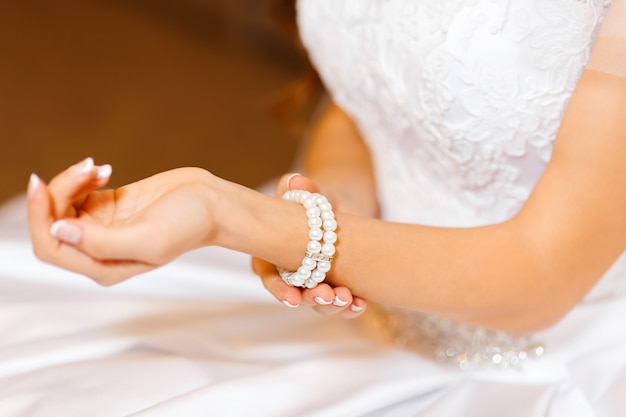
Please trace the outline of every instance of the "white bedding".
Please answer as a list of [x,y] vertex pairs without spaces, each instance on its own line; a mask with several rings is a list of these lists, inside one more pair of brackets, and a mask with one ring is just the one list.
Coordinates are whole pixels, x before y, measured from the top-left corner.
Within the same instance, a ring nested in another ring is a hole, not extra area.
[[463,372],[375,341],[361,323],[321,317],[305,309],[289,310],[269,296],[249,270],[247,256],[219,249],[198,250],[163,268],[111,288],[101,288],[82,277],[39,263],[31,254],[23,211],[22,196],[0,208],[0,417],[29,416],[291,416],[457,416],[594,416],[599,409],[607,416],[625,415],[626,371],[625,339],[622,331],[611,331],[615,336],[598,351],[581,354],[590,345],[576,336],[589,322],[600,333],[626,318],[625,303],[596,304],[573,314],[549,336],[553,351],[540,361],[529,363],[523,371],[497,371]]

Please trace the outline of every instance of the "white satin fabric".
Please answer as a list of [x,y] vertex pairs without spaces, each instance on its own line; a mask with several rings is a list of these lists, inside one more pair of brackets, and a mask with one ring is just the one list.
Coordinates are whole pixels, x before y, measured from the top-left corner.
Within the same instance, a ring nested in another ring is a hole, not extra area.
[[626,301],[610,299],[580,307],[542,338],[550,348],[544,358],[527,363],[522,370],[461,371],[380,342],[365,323],[321,317],[309,311],[288,309],[269,297],[249,270],[247,256],[215,248],[194,252],[158,270],[112,288],[101,288],[82,277],[42,264],[32,257],[24,216],[22,197],[0,209],[0,415],[4,417],[224,416],[285,417],[408,417],[493,416],[554,417],[623,416],[626,409],[626,342],[623,330]]
[[[322,317],[304,309],[290,310],[270,297],[249,270],[248,256],[219,249],[197,250],[163,268],[111,288],[101,288],[82,277],[37,262],[30,252],[22,197],[0,208],[0,416],[164,416],[451,417],[513,416],[518,417],[622,417],[626,415],[626,308],[624,268],[617,263],[592,296],[554,327],[535,336],[546,346],[546,354],[516,370],[485,369],[462,371],[384,343],[364,319],[356,322]],[[390,219],[460,226],[496,222],[515,212],[546,164],[561,114],[585,61],[609,1],[537,0],[299,0],[299,14],[304,40],[336,100],[354,116],[375,153],[385,216]]]

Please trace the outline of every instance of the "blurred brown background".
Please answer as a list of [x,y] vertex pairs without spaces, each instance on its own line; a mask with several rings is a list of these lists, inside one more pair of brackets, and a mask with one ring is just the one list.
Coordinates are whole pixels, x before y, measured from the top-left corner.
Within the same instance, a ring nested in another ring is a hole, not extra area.
[[299,141],[269,117],[275,97],[304,71],[304,59],[277,27],[270,12],[270,0],[0,0],[0,200],[24,191],[30,172],[37,172],[46,180],[59,170],[88,156],[94,157],[97,163],[111,163],[114,168],[113,185],[120,185],[165,169],[182,166],[200,166],[228,179],[251,186],[256,186],[289,169]]

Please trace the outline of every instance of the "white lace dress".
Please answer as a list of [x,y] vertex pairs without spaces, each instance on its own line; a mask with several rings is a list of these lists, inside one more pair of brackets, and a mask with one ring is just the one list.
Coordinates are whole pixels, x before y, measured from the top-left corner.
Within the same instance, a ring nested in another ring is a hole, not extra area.
[[[366,321],[350,321],[320,316],[307,309],[287,309],[267,293],[250,270],[248,256],[216,248],[201,249],[164,267],[111,288],[99,288],[84,278],[40,263],[32,256],[21,198],[0,208],[0,411],[1,417],[102,416],[404,417],[494,417],[626,417],[626,269],[620,260],[581,304],[553,328],[525,340],[430,318],[393,312],[379,329]],[[299,0],[298,10],[303,39],[335,100],[354,117],[374,154],[384,218],[393,220],[462,227],[498,222],[511,216],[525,200],[550,157],[551,145],[564,109],[585,63],[594,33],[608,2],[595,0]],[[378,337],[390,327],[408,348],[401,348]]]
[[[450,0],[300,0],[298,6],[301,35],[311,57],[333,98],[357,124],[373,155],[383,219],[439,226],[466,227],[495,223],[508,219],[520,209],[550,159],[554,139],[565,108],[590,53],[598,26],[611,2],[606,0]],[[558,327],[528,339],[390,309],[380,324],[400,343],[465,369],[493,365],[497,368],[517,367],[530,356],[545,355],[541,367],[565,351],[581,357],[561,357],[562,373],[590,372],[553,389],[552,395],[563,389],[569,397],[580,396],[566,411],[548,400],[542,407],[536,401],[521,408],[526,411],[474,412],[470,415],[596,415],[626,415],[626,400],[610,396],[626,390],[626,329],[618,320],[626,305],[626,258],[622,256],[576,310]],[[505,376],[498,395],[517,396],[509,385],[517,377],[525,381],[529,373],[520,372]],[[480,400],[486,404],[477,407],[478,399],[470,400],[472,410],[500,410],[487,395]],[[605,315],[601,321],[581,327],[577,316],[586,314]],[[428,406],[425,415],[448,415],[449,405]],[[481,388],[479,384],[459,395],[485,394],[491,389],[492,381]],[[609,369],[585,369],[602,356]],[[518,392],[520,398],[528,398],[527,386]],[[598,378],[612,373],[612,382]],[[600,334],[598,329],[605,326],[608,335]]]

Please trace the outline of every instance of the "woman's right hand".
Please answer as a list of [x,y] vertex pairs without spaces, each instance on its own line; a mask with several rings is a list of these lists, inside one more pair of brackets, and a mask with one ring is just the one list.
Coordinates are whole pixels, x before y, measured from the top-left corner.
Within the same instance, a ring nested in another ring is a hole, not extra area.
[[[333,287],[326,283],[322,283],[311,289],[303,289],[287,285],[278,274],[276,266],[261,259],[252,257],[252,270],[261,277],[263,284],[268,291],[284,304],[293,308],[303,304],[313,307],[315,311],[325,315],[340,315],[345,318],[355,318],[359,316],[365,311],[367,303],[364,299],[353,295],[347,287]],[[320,192],[319,187],[310,179],[300,174],[285,174],[278,182],[275,191],[277,197],[282,196],[286,191],[296,189],[306,190],[312,192]],[[335,200],[331,195],[325,194],[331,203]]]
[[217,179],[207,171],[197,168],[183,168],[167,171],[114,190],[96,191],[107,184],[111,171],[111,166],[95,166],[91,157],[59,174],[47,184],[34,175],[30,180],[27,203],[29,224],[34,252],[41,260],[87,276],[102,285],[111,285],[165,264],[185,252],[209,244],[218,205],[213,204]]

